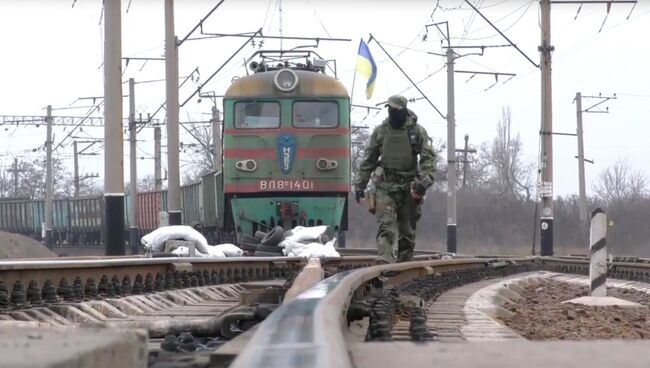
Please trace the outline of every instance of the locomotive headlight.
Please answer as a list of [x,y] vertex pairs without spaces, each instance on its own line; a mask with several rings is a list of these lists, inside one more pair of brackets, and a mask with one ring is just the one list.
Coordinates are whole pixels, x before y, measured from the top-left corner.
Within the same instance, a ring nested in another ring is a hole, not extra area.
[[316,162],[316,166],[318,170],[323,171],[327,171],[336,169],[338,166],[338,162],[333,160],[331,160],[324,158],[319,158]]
[[323,171],[327,170],[328,165],[328,161],[326,159],[322,158],[321,158],[317,160],[316,165],[319,170]]
[[257,162],[251,159],[247,159],[249,160],[242,160],[235,163],[236,168],[242,171],[251,172],[256,170],[257,168]]
[[287,69],[282,69],[275,74],[274,79],[274,83],[277,89],[283,92],[290,92],[295,89],[299,81],[297,74],[293,70]]

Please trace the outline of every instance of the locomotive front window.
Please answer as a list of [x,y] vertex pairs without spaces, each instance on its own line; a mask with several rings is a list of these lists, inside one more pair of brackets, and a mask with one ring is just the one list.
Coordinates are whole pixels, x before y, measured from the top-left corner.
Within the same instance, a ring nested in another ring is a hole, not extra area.
[[277,102],[266,102],[255,101],[251,102],[237,102],[235,105],[234,124],[236,128],[250,129],[269,128],[278,128],[280,125],[280,104]]
[[298,128],[328,128],[337,127],[339,123],[339,106],[337,102],[331,101],[300,101],[293,104],[293,125]]

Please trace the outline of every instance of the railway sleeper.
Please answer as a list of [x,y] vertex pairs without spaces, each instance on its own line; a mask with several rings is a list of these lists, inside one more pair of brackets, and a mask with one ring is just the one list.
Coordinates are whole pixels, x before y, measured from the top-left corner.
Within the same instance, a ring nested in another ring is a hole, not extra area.
[[405,282],[395,284],[392,279],[399,280],[399,272],[392,272],[386,273],[363,286],[355,293],[347,311],[348,324],[357,320],[367,321],[367,328],[365,341],[385,341],[402,340],[406,336],[413,341],[437,341],[437,331],[430,329],[426,322],[427,318],[422,308],[434,301],[444,292],[450,289],[481,280],[504,277],[517,273],[530,271],[541,268],[539,264],[533,265],[523,265],[507,262],[487,262],[483,268],[476,268],[438,272],[425,276],[418,277]]
[[[226,287],[218,290],[207,290],[201,291],[203,298],[207,297],[206,293],[212,293],[237,298],[239,290],[225,283],[269,280],[280,278],[292,280],[299,269],[293,265],[284,263],[263,268],[245,267],[230,267],[210,270],[208,269],[189,271],[187,269],[171,268],[164,273],[159,272],[154,275],[150,273],[144,275],[140,273],[135,274],[133,279],[127,274],[121,278],[117,275],[104,274],[97,278],[89,277],[84,281],[78,276],[74,276],[72,283],[68,277],[61,277],[57,282],[47,278],[40,289],[37,281],[33,279],[28,281],[26,287],[22,280],[15,280],[10,290],[4,282],[0,279],[0,314],[9,312],[14,309],[53,305],[63,302],[78,302],[99,299],[136,295],[148,295],[155,292],[173,291],[211,285],[221,285]],[[195,294],[182,292],[176,294],[172,297],[176,303],[190,303],[199,300]]]
[[[160,338],[169,335],[177,335],[183,332],[190,332],[195,336],[220,336],[226,339],[230,339],[263,320],[275,307],[280,300],[284,290],[277,288],[271,288],[267,291],[259,289],[248,290],[241,285],[215,285],[175,290],[143,295],[135,295],[78,302],[66,302],[57,297],[57,304],[42,305],[14,304],[0,316],[0,323],[4,326],[10,325],[33,326],[90,326],[110,328],[139,328],[146,329],[152,338]],[[246,305],[241,305],[242,295],[246,295]],[[271,303],[262,303],[262,301],[271,301]]]
[[[487,262],[485,268],[445,271],[399,283],[394,282],[399,279],[399,273],[385,273],[380,277],[371,281],[356,291],[347,310],[348,325],[353,321],[367,320],[366,341],[389,341],[402,339],[401,335],[407,335],[414,341],[437,340],[437,333],[426,326],[426,317],[419,312],[424,307],[436,300],[442,293],[450,289],[481,280],[505,277],[516,273],[542,270],[581,275],[588,275],[588,264],[569,264],[548,260],[533,264],[519,265],[509,261]],[[650,281],[650,270],[642,269],[631,265],[609,264],[608,277],[645,282]],[[517,297],[515,288],[511,293],[507,293],[501,297],[511,299]],[[629,262],[643,263],[636,260],[624,259]],[[404,326],[408,320],[408,331]]]

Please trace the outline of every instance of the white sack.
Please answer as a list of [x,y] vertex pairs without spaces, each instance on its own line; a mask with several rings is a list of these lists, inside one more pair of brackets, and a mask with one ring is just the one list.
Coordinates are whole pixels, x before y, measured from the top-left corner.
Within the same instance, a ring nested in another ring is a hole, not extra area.
[[301,252],[308,244],[305,244],[298,242],[286,239],[280,243],[279,246],[283,248],[283,252],[285,255],[294,254]]
[[217,248],[216,246],[207,246],[207,251],[209,251],[205,254],[201,254],[197,252],[197,255],[207,258],[225,258],[226,256],[222,250]]
[[185,246],[180,246],[169,252],[172,254],[182,257],[189,257],[189,248]]
[[175,225],[171,226],[161,227],[146,235],[141,238],[141,242],[145,249],[150,249],[154,251],[164,251],[164,245],[167,240],[182,240],[195,242],[196,251],[206,254],[208,253],[208,243],[204,236],[190,226]]
[[243,256],[243,250],[233,244],[227,243],[223,244],[222,244],[211,246],[208,247],[213,248],[220,250],[224,253],[226,257],[238,257]]
[[[196,251],[195,254],[196,257],[205,258],[226,258],[225,254],[220,250],[214,247],[208,246],[208,253],[203,253]],[[184,246],[180,246],[170,252],[172,254],[182,257],[189,257],[190,251],[188,247]]]
[[[291,230],[291,234],[285,238],[285,241],[307,243],[318,242],[320,237],[326,232],[328,227],[325,225],[320,225],[322,226],[306,227],[298,226]],[[282,246],[282,243],[279,245]]]
[[295,242],[289,242],[283,251],[285,255],[293,257],[313,258],[318,257],[340,257],[340,254],[335,250],[335,246],[337,243],[337,239],[333,239],[325,244],[314,242],[306,244]]

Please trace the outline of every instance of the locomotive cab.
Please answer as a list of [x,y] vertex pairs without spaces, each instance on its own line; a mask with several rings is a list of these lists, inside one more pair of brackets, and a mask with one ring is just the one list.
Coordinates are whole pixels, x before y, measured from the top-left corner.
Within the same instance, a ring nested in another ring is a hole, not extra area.
[[328,225],[338,232],[347,231],[347,197],[350,186],[350,113],[349,96],[344,86],[336,79],[323,73],[322,68],[290,68],[287,64],[277,68],[268,68],[255,62],[256,73],[234,81],[224,96],[224,112],[223,135],[224,231],[234,231],[239,235],[253,236],[257,230],[265,231],[279,225],[286,229],[302,226]]

